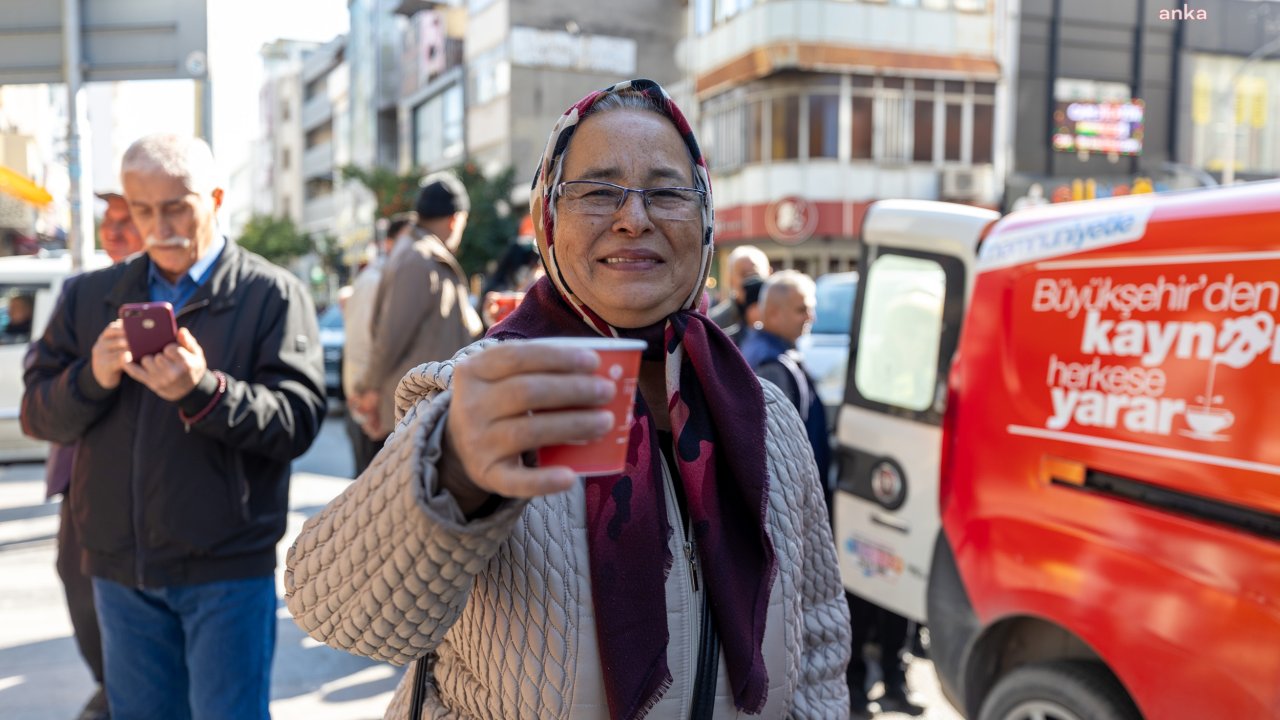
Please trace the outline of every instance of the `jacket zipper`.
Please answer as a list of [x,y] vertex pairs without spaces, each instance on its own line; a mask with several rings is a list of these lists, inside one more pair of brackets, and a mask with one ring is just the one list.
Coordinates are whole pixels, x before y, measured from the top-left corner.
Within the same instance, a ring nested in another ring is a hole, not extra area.
[[[690,580],[690,589],[692,600],[689,604],[691,610],[688,636],[689,640],[686,645],[687,665],[691,674],[696,674],[701,642],[702,612],[703,608],[699,598],[699,585],[697,567],[697,557],[690,525],[686,524],[679,507],[674,480],[664,458],[662,465],[663,478],[667,495],[667,513],[670,521],[674,511],[675,521],[672,525],[680,535],[677,539],[680,546],[684,548]],[[688,717],[696,692],[696,678],[690,676],[690,692],[678,717]]]
[[[144,516],[142,479],[139,472],[141,456],[139,445],[144,433],[134,432],[133,452],[133,461],[131,470],[132,508],[133,529],[135,536],[135,587],[144,588],[147,549],[146,544]],[[206,299],[197,303],[184,306],[175,315],[175,320],[195,310],[209,305],[210,301]],[[140,394],[135,415],[135,428],[141,428],[144,415],[143,409],[146,399],[146,394]]]
[[[141,453],[139,447],[143,434],[135,430],[133,442],[131,476],[133,530],[135,535],[135,587],[140,588],[145,587],[146,545],[143,518],[144,511],[143,506],[142,479],[139,472]],[[139,394],[135,414],[135,429],[140,428],[143,416],[143,408],[146,398],[145,394]]]

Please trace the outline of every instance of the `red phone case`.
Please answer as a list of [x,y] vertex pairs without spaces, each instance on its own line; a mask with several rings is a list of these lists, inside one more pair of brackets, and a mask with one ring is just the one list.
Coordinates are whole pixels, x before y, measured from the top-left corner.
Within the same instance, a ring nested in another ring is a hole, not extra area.
[[150,302],[148,303],[128,303],[120,306],[119,313],[134,362],[138,362],[142,358],[162,351],[168,344],[177,342],[177,328],[172,306],[169,302]]

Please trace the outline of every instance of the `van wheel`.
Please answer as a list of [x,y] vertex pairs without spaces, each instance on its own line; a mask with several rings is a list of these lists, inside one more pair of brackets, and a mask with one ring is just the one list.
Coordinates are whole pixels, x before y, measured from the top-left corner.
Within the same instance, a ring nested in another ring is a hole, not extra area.
[[1117,679],[1101,663],[1081,661],[1056,661],[1028,664],[1017,668],[998,681],[982,705],[980,720],[1141,720],[1141,715]]

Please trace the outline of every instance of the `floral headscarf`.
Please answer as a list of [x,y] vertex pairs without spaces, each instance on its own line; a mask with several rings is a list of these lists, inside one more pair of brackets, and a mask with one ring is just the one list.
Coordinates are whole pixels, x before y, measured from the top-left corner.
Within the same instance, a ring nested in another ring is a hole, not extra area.
[[[767,697],[768,680],[762,649],[768,599],[776,573],[775,553],[766,528],[768,482],[765,449],[765,412],[761,386],[731,340],[705,314],[703,287],[712,261],[714,224],[708,170],[690,126],[664,90],[653,81],[638,79],[589,94],[561,116],[550,137],[532,189],[531,202],[539,245],[547,272],[513,314],[489,331],[499,339],[573,335],[643,338],[650,343],[645,359],[664,359],[668,408],[650,408],[638,396],[626,467],[622,474],[585,479],[590,563],[598,639],[611,715],[616,719],[643,718],[673,682],[667,663],[668,626],[664,580],[674,561],[667,543],[673,531],[666,517],[662,450],[652,412],[668,412],[671,422],[677,487],[685,499],[703,583],[724,653],[736,706],[747,713],[760,713]],[[650,327],[630,330],[612,327],[576,296],[561,274],[556,252],[554,202],[566,152],[575,131],[601,97],[620,92],[640,93],[655,103],[681,134],[693,161],[696,188],[706,190],[699,280],[678,311]]]

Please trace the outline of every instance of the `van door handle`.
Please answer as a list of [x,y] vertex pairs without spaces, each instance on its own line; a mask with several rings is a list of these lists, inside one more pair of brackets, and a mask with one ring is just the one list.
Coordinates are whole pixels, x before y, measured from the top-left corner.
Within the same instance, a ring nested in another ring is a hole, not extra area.
[[904,534],[908,534],[910,530],[910,525],[907,521],[894,516],[888,515],[876,511],[870,512],[870,519],[872,523],[880,526],[895,530]]

